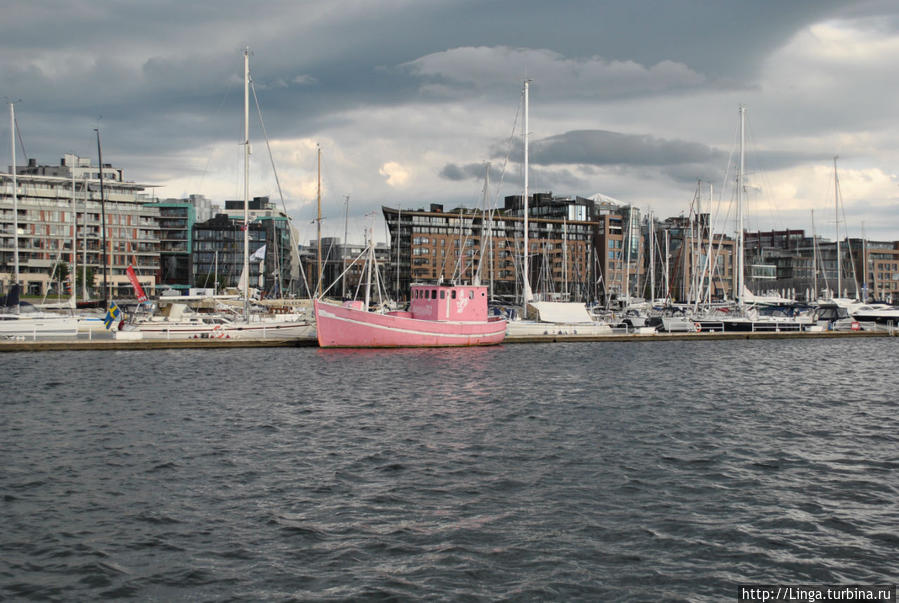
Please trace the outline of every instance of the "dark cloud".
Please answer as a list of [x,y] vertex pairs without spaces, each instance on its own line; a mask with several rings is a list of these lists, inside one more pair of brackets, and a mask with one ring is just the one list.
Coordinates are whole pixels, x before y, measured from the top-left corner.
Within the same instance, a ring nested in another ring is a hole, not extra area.
[[676,140],[658,139],[648,135],[626,134],[601,130],[577,130],[534,141],[531,147],[530,160],[538,164],[583,164],[596,166],[613,165],[660,166],[724,161],[723,153],[700,143]]
[[[463,165],[448,163],[440,171],[439,176],[444,179],[458,182],[472,180],[483,181],[485,177],[485,163],[471,163]],[[489,175],[490,182],[495,184],[508,177],[494,164],[490,164]]]

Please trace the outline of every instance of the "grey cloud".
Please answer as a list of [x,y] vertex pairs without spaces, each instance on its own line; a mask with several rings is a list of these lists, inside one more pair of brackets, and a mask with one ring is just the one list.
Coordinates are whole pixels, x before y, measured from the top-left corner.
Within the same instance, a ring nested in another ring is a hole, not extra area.
[[530,160],[538,164],[584,164],[597,166],[610,165],[660,166],[692,163],[705,163],[717,160],[723,161],[724,154],[703,144],[687,141],[658,139],[648,135],[626,134],[601,130],[577,130],[534,141],[530,155]]
[[[451,181],[465,181],[470,180],[483,181],[485,176],[485,164],[481,163],[471,163],[463,165],[448,163],[442,169],[439,174],[440,177]],[[491,164],[489,172],[490,181],[495,184],[505,177],[503,174],[495,165]]]

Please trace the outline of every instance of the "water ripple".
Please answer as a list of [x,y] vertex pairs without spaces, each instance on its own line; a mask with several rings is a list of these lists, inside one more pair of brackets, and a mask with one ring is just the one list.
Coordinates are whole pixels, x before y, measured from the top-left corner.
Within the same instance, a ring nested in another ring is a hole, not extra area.
[[1,402],[0,598],[73,599],[397,600],[401,599],[711,601],[731,598],[737,583],[897,583],[899,465],[893,340],[817,340],[508,346],[470,350],[327,351],[314,348],[4,355],[7,372],[17,385],[16,394]]

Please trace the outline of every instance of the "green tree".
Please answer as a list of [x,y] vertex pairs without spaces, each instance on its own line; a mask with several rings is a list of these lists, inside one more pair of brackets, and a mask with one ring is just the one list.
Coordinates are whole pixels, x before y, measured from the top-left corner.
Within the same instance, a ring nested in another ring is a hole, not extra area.
[[[87,287],[89,291],[93,289],[94,285],[95,269],[89,266],[86,269],[78,268],[75,275],[76,287],[76,291],[80,293],[82,289],[83,282],[87,282]],[[84,276],[85,272],[87,276]]]
[[68,263],[60,261],[55,264],[52,268],[51,277],[51,281],[56,282],[61,281],[65,281],[68,277],[70,272],[70,268]]

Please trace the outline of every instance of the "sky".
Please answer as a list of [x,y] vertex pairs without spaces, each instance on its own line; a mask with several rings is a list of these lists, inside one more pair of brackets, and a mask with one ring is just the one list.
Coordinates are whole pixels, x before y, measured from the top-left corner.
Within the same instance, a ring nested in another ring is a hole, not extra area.
[[[96,128],[101,132],[104,161],[125,169],[125,179],[153,186],[159,199],[201,194],[216,202],[243,197],[243,52],[248,46],[255,101],[251,95],[250,196],[267,195],[291,214],[304,242],[314,237],[317,211],[317,147],[321,147],[322,234],[360,242],[368,225],[377,240],[386,240],[380,207],[482,206],[486,163],[490,164],[489,204],[523,191],[522,86],[529,79],[529,191],[571,196],[605,195],[663,218],[685,214],[699,201],[721,232],[734,232],[741,105],[745,107],[744,225],[749,230],[800,228],[833,239],[839,221],[842,235],[899,241],[899,60],[899,4],[893,1],[769,0],[597,0],[550,2],[531,0],[280,0],[237,3],[232,0],[64,0],[7,0],[0,28],[0,98],[14,102],[21,144],[16,155],[53,165],[67,152],[97,159]],[[10,130],[8,117],[1,131],[8,166]]]

